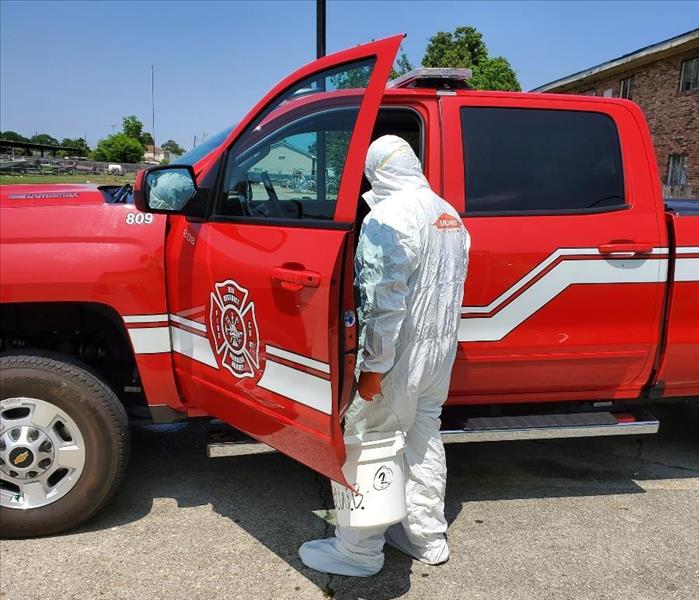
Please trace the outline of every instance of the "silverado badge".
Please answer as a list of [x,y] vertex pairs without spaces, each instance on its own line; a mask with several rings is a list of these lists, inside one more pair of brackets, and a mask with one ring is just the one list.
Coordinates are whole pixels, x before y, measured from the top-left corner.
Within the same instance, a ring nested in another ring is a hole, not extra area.
[[259,368],[259,338],[256,320],[254,303],[247,300],[249,291],[230,279],[215,285],[215,289],[210,296],[209,323],[215,345],[216,352],[222,365],[238,378],[253,377],[255,369]]

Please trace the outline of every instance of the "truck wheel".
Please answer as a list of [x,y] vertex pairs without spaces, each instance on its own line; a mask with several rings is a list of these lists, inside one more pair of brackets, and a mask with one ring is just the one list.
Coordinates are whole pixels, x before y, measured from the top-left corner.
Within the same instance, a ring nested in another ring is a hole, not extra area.
[[13,355],[0,357],[0,533],[4,537],[25,537],[58,533],[75,527],[93,516],[111,497],[123,476],[128,459],[130,440],[126,412],[113,391],[103,382],[83,367],[61,356],[44,353],[33,355]]

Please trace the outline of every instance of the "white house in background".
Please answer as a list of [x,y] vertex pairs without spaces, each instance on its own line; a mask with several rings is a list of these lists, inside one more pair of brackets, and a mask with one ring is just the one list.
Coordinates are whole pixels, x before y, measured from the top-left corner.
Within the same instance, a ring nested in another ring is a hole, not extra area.
[[282,175],[291,175],[299,172],[306,177],[314,177],[316,168],[316,157],[312,154],[288,143],[287,141],[283,140],[271,145],[269,153],[255,165],[251,170],[257,172],[266,171],[271,174]]
[[164,160],[171,162],[180,155],[172,153],[170,150],[151,145],[146,145],[146,150],[144,156],[144,162],[149,163],[160,164]]

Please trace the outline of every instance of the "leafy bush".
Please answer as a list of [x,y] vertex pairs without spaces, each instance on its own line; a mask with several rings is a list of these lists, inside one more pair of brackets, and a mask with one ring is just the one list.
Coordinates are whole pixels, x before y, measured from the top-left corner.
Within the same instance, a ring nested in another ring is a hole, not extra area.
[[127,163],[135,163],[142,162],[144,157],[144,148],[139,141],[123,133],[117,133],[109,136],[99,141],[91,154],[91,158],[98,161]]

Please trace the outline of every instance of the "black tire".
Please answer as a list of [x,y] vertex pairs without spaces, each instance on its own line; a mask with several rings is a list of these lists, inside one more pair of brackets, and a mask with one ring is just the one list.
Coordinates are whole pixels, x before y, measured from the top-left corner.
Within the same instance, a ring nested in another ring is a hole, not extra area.
[[0,400],[15,397],[37,398],[55,405],[66,412],[76,423],[83,437],[86,455],[84,468],[76,484],[65,496],[46,506],[24,510],[0,507],[0,536],[5,537],[27,537],[54,534],[74,528],[89,519],[105,505],[119,485],[127,465],[130,446],[130,437],[126,412],[113,390],[85,367],[66,357],[49,353],[0,356]]

